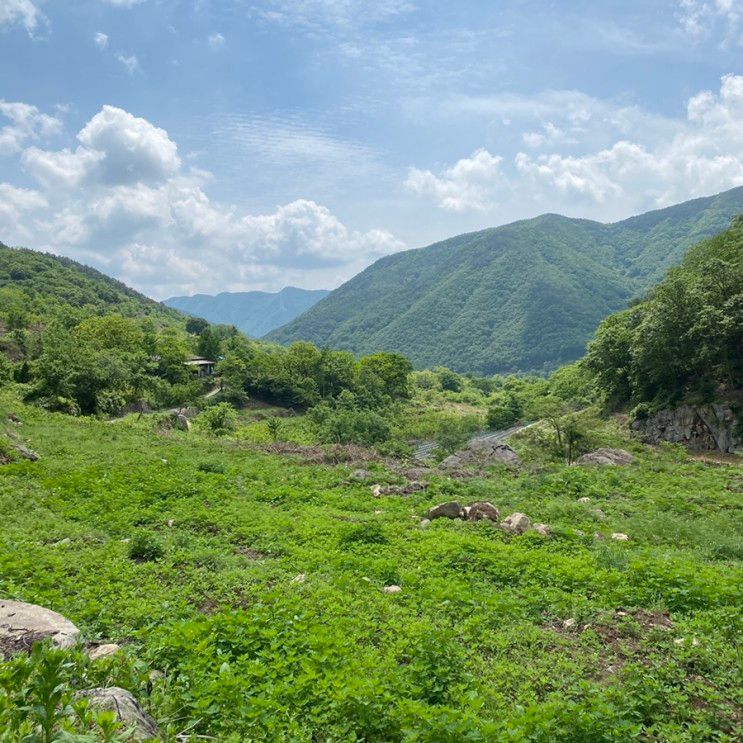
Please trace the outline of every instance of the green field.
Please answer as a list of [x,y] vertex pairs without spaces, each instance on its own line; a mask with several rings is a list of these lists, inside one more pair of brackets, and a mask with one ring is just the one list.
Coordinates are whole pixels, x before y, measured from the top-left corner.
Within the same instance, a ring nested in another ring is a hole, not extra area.
[[[220,438],[156,428],[154,416],[113,422],[69,417],[22,405],[9,390],[0,397],[1,425],[41,454],[38,462],[17,462],[0,467],[0,595],[47,606],[76,622],[89,642],[117,641],[125,650],[113,659],[91,662],[80,652],[61,653],[65,662],[52,674],[59,652],[0,663],[0,740],[34,740],[44,702],[44,678],[61,684],[54,740],[81,740],[82,724],[63,702],[73,689],[111,683],[131,689],[171,740],[265,741],[734,741],[743,736],[739,650],[743,546],[743,472],[738,464],[693,461],[675,446],[651,449],[629,441],[613,421],[604,433],[636,454],[635,463],[623,468],[570,467],[541,460],[526,440],[512,442],[525,458],[517,474],[496,467],[483,476],[455,480],[432,472],[427,490],[407,496],[372,497],[369,484],[405,482],[401,464],[390,460],[332,463],[344,454],[315,446],[291,455],[271,454],[243,434]],[[517,510],[552,527],[552,537],[507,534],[488,522],[433,521],[425,530],[418,523],[432,504],[450,500],[495,502],[503,517]],[[374,474],[364,483],[349,476],[362,465]],[[23,426],[5,425],[10,412],[20,416]],[[613,531],[629,534],[627,543],[611,540]],[[391,584],[403,589],[392,596],[382,590]]]

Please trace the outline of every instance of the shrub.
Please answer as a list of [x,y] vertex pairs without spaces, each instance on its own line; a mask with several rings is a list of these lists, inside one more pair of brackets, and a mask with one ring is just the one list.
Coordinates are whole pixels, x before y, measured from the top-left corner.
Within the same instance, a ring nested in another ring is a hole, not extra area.
[[130,559],[143,562],[156,560],[162,557],[164,553],[163,547],[159,540],[152,534],[148,532],[142,531],[136,534],[129,545],[128,554]]
[[518,421],[518,416],[514,415],[513,409],[497,404],[490,407],[487,412],[486,423],[489,428],[499,430],[508,428]]
[[237,415],[233,406],[229,403],[223,402],[208,408],[197,416],[195,420],[199,427],[215,435],[223,435],[235,430],[237,426]]
[[319,440],[324,443],[355,443],[369,445],[377,444],[388,440],[391,436],[392,431],[390,423],[379,413],[373,410],[363,408],[334,406],[329,404],[322,404],[317,406],[310,411],[310,421],[315,428]]

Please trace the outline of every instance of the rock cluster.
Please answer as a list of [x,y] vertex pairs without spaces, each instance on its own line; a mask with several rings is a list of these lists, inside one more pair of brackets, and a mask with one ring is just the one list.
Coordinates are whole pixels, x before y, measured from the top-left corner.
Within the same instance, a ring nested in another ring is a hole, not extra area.
[[497,507],[490,502],[478,501],[463,507],[456,500],[439,504],[428,510],[427,517],[422,520],[420,525],[424,528],[429,525],[430,521],[438,518],[461,519],[467,521],[476,522],[482,520],[488,520],[495,524],[508,533],[517,534],[522,534],[529,530],[533,530],[544,536],[549,536],[551,530],[547,524],[532,524],[530,520],[525,514],[518,512],[512,514],[502,521],[500,519],[500,513]]
[[517,466],[521,463],[518,455],[511,447],[503,443],[486,439],[473,441],[463,450],[455,453],[446,458],[439,464],[439,468],[447,470],[456,469],[473,464],[484,466],[496,464],[505,464],[511,466]]
[[601,448],[583,455],[575,463],[579,465],[600,465],[621,466],[629,464],[634,460],[633,454],[621,449]]

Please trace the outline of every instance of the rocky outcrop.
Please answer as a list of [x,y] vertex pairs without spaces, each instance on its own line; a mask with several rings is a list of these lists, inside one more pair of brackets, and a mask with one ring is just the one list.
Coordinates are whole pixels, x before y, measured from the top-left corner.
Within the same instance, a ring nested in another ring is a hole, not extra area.
[[451,455],[438,464],[441,469],[457,469],[472,464],[483,466],[498,464],[505,464],[511,466],[517,466],[521,463],[518,455],[511,447],[503,443],[486,439],[471,441],[467,448]]
[[53,645],[60,648],[72,647],[77,641],[81,633],[74,624],[58,613],[37,605],[17,601],[0,600],[0,656],[8,657],[17,652],[29,650],[33,642],[50,638]]
[[639,434],[643,442],[655,444],[664,441],[679,443],[692,450],[703,451],[711,451],[718,450],[727,454],[743,447],[743,433],[740,419],[729,404],[709,404],[699,406],[683,405],[671,410],[661,410],[644,419],[638,419],[633,422],[632,429]]
[[445,518],[454,519],[461,518],[464,512],[461,506],[458,502],[446,502],[432,507],[428,512],[427,517],[430,521],[439,518]]
[[97,688],[80,692],[76,696],[86,699],[90,708],[99,711],[113,712],[122,726],[122,732],[130,733],[126,740],[145,741],[159,738],[159,731],[156,723],[142,708],[130,692],[117,686],[107,688]]
[[599,465],[620,466],[630,464],[634,459],[633,455],[626,451],[621,449],[601,448],[597,450],[583,455],[575,463],[579,465],[588,465],[595,464]]
[[483,501],[473,502],[470,506],[465,507],[466,520],[472,521],[489,520],[498,523],[500,516],[498,509],[492,503]]
[[501,529],[513,534],[522,534],[531,528],[531,521],[524,513],[517,512],[507,517],[500,525]]

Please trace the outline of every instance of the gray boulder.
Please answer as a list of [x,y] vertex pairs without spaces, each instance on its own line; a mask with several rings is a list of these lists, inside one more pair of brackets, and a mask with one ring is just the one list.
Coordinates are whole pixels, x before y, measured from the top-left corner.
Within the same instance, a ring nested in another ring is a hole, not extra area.
[[114,712],[117,720],[122,724],[123,732],[129,733],[129,739],[136,741],[146,741],[159,738],[159,732],[157,724],[142,708],[130,692],[117,686],[107,688],[96,688],[78,693],[77,697],[87,699],[90,708],[94,710]]
[[28,651],[34,641],[50,638],[53,645],[60,648],[72,647],[81,635],[79,629],[70,621],[58,613],[37,605],[12,600],[0,600],[0,655],[7,657],[17,652]]
[[517,512],[507,517],[500,525],[503,530],[513,534],[523,534],[530,528],[531,524],[530,520],[524,513]]
[[39,455],[35,452],[29,448],[22,444],[17,444],[13,447],[19,454],[22,458],[33,462],[38,461]]
[[497,464],[504,464],[517,467],[520,463],[520,459],[514,450],[506,444],[489,440],[476,440],[471,442],[466,449],[455,453],[444,459],[438,466],[442,469],[458,469],[464,466],[471,465],[487,466]]
[[187,432],[191,430],[191,425],[190,421],[186,416],[182,414],[178,414],[175,419],[174,425],[176,429]]
[[470,504],[467,510],[467,520],[475,522],[485,519],[498,523],[500,518],[500,514],[496,506],[489,502],[480,501]]
[[579,465],[598,465],[621,466],[629,464],[634,460],[633,455],[626,451],[621,449],[600,448],[595,451],[582,455],[575,463]]
[[431,520],[438,518],[447,518],[451,519],[462,518],[463,510],[461,506],[458,502],[446,502],[433,507],[428,511],[427,518]]

